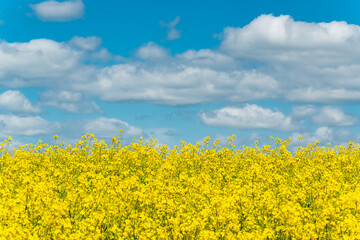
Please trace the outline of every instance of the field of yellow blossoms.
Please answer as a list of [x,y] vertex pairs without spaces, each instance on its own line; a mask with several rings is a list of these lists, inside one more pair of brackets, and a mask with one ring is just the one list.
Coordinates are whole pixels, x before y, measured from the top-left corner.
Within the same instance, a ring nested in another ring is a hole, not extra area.
[[144,141],[142,137],[123,147],[118,137],[113,138],[111,145],[107,146],[104,141],[100,141],[88,133],[75,145],[58,144],[50,145],[40,142],[36,145],[24,145],[8,151],[11,139],[5,140],[0,149],[0,239],[226,239],[360,239],[360,147],[351,142],[347,146],[321,147],[316,144],[309,144],[304,148],[299,147],[295,153],[287,150],[291,140],[271,139],[272,145],[245,147],[238,148],[232,144],[235,136],[231,136],[225,147],[220,146],[219,140],[210,143],[210,137],[204,138],[204,144],[191,145],[184,142],[170,150],[166,145],[157,145],[155,140]]

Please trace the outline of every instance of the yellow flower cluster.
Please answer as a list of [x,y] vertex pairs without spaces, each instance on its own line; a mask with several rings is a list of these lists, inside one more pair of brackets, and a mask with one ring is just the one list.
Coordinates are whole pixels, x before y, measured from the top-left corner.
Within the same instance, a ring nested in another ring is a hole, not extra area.
[[188,239],[360,239],[360,148],[350,141],[349,146],[322,147],[310,144],[292,153],[287,149],[291,140],[275,139],[271,145],[238,148],[231,143],[235,136],[230,137],[226,147],[221,147],[218,139],[211,147],[209,137],[205,138],[203,147],[198,143],[193,145],[183,142],[170,151],[166,145],[158,146],[155,140],[144,141],[142,137],[123,147],[117,137],[112,138],[111,146],[107,146],[104,141],[98,141],[92,134],[87,134],[75,145],[48,145],[39,141],[37,145],[23,145],[11,151],[7,150],[11,140],[3,142],[0,149],[0,239]]

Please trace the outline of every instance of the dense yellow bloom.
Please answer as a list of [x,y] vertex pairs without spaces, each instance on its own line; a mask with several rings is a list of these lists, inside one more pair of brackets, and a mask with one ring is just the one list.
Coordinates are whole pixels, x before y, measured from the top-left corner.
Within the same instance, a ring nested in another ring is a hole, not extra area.
[[348,146],[322,147],[316,143],[305,148],[300,147],[294,154],[286,149],[292,140],[274,139],[274,146],[268,145],[239,148],[231,143],[236,137],[231,135],[226,147],[220,147],[220,139],[209,145],[210,137],[204,138],[204,147],[183,142],[172,150],[165,146],[157,146],[155,140],[144,141],[142,137],[127,146],[122,146],[118,136],[113,137],[110,148],[103,141],[99,141],[91,134],[86,134],[76,145],[49,145],[40,141],[35,145],[20,146],[10,152],[6,147],[11,139],[5,140],[0,149],[0,239],[360,239],[360,151],[360,147],[351,141]]

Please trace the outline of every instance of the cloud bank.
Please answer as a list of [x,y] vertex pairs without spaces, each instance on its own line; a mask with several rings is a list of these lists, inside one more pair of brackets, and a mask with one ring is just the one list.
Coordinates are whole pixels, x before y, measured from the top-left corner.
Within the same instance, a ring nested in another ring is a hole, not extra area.
[[[246,26],[225,28],[219,50],[211,49],[189,50],[172,56],[168,50],[153,42],[146,43],[135,50],[135,58],[126,60],[122,59],[124,63],[116,63],[100,66],[85,63],[96,56],[105,60],[110,56],[106,49],[100,49],[101,38],[95,36],[87,37],[76,36],[66,42],[58,42],[48,39],[35,39],[28,42],[19,42],[9,43],[3,40],[0,44],[0,84],[14,88],[28,86],[59,86],[62,91],[77,92],[111,102],[141,102],[172,106],[216,102],[220,101],[243,102],[265,99],[275,99],[299,103],[321,103],[325,104],[348,103],[358,103],[360,99],[360,27],[343,22],[311,23],[296,21],[289,16],[261,15]],[[179,20],[175,20],[165,26],[175,27]]]
[[[128,103],[142,103],[175,106],[225,102],[222,107],[211,111],[202,111],[199,115],[201,122],[208,126],[244,130],[250,129],[286,132],[296,131],[305,133],[308,139],[327,138],[336,139],[337,135],[345,136],[345,130],[340,134],[338,129],[354,126],[359,118],[332,104],[356,103],[360,102],[360,27],[345,22],[315,23],[296,21],[288,15],[275,16],[271,15],[261,15],[246,26],[225,28],[218,48],[210,49],[190,49],[174,55],[167,49],[153,41],[145,43],[133,51],[134,55],[128,59],[111,55],[106,49],[101,48],[102,38],[95,36],[75,36],[67,41],[61,42],[49,39],[34,39],[27,42],[14,42],[0,41],[0,86],[11,89],[0,94],[0,107],[20,116],[10,115],[1,115],[2,132],[8,134],[31,136],[39,134],[50,134],[50,127],[59,127],[41,117],[32,115],[42,113],[41,109],[45,107],[53,107],[69,113],[78,114],[102,113],[99,102]],[[80,18],[84,15],[84,7],[82,1],[47,1],[31,6],[39,17],[45,21],[68,21]],[[102,137],[116,136],[118,129],[127,129],[130,136],[138,136],[143,130],[119,119],[99,117],[85,122],[82,126],[84,131],[93,132]],[[299,105],[293,108],[290,115],[255,104],[246,103],[271,100]],[[23,87],[39,87],[39,104],[32,104],[21,91]],[[180,17],[171,22],[162,24],[169,30],[167,38],[171,40],[180,37],[180,33],[171,33],[171,29],[175,31]],[[239,103],[245,104],[241,107],[230,107]],[[96,60],[103,60],[104,64],[97,64]],[[16,128],[15,123],[25,125]],[[312,125],[303,127],[304,122]]]

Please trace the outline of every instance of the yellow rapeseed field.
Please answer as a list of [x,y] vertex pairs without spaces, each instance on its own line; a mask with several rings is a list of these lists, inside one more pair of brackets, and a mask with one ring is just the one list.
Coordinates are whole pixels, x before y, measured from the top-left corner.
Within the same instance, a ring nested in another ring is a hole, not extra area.
[[244,146],[240,148],[233,145],[234,135],[230,138],[225,147],[220,146],[219,139],[210,144],[210,137],[204,138],[204,145],[182,143],[170,150],[166,145],[158,146],[155,140],[146,141],[140,138],[123,147],[118,137],[114,137],[110,147],[90,134],[86,134],[76,145],[59,144],[49,145],[40,141],[35,145],[28,144],[9,151],[10,138],[1,145],[0,180],[0,239],[277,239],[360,239],[360,147],[351,142],[348,146],[320,147],[317,142],[292,153],[288,149],[291,140],[272,139],[272,145],[248,147]]

